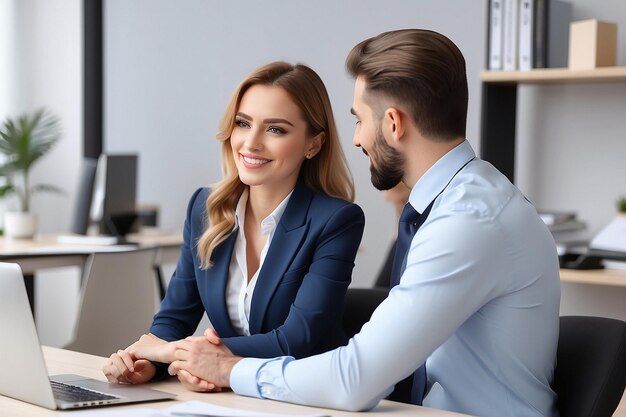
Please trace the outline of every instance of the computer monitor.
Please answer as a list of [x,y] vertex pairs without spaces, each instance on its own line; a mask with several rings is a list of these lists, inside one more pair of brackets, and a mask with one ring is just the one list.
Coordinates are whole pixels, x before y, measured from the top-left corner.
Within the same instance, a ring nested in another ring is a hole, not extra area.
[[96,226],[98,234],[121,236],[138,229],[136,206],[136,196],[138,156],[133,154],[102,154],[98,161],[94,184],[90,213],[91,223]]
[[94,188],[98,160],[94,158],[85,158],[80,169],[78,190],[74,210],[72,221],[71,232],[75,234],[86,235],[90,222],[90,214]]
[[[136,222],[137,216],[136,207],[137,163],[138,159],[137,155],[112,155],[102,154],[98,164],[103,168],[97,172],[94,197],[92,204],[92,221],[99,226],[100,234],[123,236],[132,230],[137,231]],[[97,209],[101,210],[98,217]]]

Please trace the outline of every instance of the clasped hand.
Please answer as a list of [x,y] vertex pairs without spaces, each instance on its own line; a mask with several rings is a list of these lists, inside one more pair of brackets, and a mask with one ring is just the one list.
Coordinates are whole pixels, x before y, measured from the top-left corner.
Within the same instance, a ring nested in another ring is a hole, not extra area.
[[[156,367],[153,362],[171,363],[167,370],[170,375],[176,375],[182,384],[188,389],[199,392],[220,391],[222,387],[228,386],[228,379],[218,378],[218,366],[221,361],[227,358],[235,358],[213,329],[207,329],[204,337],[189,337],[185,339],[173,342],[168,342],[151,334],[144,335],[136,342],[125,349],[112,354],[103,367],[103,371],[109,382],[116,383],[138,384],[146,382],[153,378],[156,373]],[[219,379],[223,379],[220,384],[216,383]]]

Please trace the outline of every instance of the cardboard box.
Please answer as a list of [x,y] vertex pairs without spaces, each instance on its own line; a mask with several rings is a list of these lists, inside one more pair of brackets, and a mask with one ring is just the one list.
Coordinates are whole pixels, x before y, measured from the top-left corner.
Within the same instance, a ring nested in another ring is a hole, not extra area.
[[570,31],[569,54],[569,68],[575,70],[583,70],[616,65],[617,39],[617,25],[613,23],[599,21],[595,19],[571,22]]

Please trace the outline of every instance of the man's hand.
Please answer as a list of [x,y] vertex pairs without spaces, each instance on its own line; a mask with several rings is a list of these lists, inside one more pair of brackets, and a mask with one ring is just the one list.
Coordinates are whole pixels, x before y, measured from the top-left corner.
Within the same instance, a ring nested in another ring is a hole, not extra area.
[[229,386],[230,370],[241,358],[233,355],[230,351],[221,341],[214,331],[206,331],[204,337],[189,337],[184,340],[174,342],[175,347],[174,358],[168,369],[170,375],[178,375],[179,379],[187,388],[196,391],[208,391]]

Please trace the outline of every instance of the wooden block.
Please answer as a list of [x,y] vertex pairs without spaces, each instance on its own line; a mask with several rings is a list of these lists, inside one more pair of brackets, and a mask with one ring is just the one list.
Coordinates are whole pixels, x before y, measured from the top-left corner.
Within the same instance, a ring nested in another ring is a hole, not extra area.
[[569,68],[574,70],[593,69],[599,67],[616,66],[617,36],[617,25],[613,23],[599,21],[595,19],[571,22],[570,31],[569,54]]

